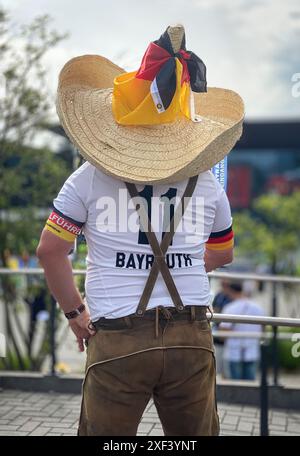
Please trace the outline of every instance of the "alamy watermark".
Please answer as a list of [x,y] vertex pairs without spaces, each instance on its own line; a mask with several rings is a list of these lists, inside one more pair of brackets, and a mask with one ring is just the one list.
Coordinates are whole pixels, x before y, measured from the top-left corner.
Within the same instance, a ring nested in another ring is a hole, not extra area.
[[292,342],[295,342],[292,347],[291,352],[292,356],[295,358],[299,358],[300,356],[300,333],[294,333],[292,336]]
[[[204,198],[198,196],[192,199],[185,198],[181,206],[181,198],[176,195],[176,189],[170,188],[164,195],[158,196],[154,196],[150,193],[145,195],[141,193],[139,197],[133,198],[128,200],[128,193],[126,189],[119,189],[118,199],[108,196],[103,196],[98,199],[96,203],[96,208],[98,212],[96,219],[96,227],[98,231],[114,233],[116,232],[125,233],[129,232],[132,233],[145,232],[149,229],[148,220],[150,220],[153,232],[169,232],[173,224],[176,232],[177,233],[184,233],[186,243],[193,243],[199,241],[204,235],[204,207],[205,203]],[[182,209],[177,210],[178,207]]]
[[292,95],[295,99],[296,98],[300,97],[300,73],[295,73],[292,75],[291,82],[295,83],[292,86]]

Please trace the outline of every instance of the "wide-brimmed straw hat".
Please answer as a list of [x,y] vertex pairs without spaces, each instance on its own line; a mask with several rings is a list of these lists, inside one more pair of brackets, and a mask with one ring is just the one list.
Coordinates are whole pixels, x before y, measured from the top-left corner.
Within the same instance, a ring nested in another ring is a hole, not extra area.
[[[153,43],[138,72],[128,73],[104,57],[95,55],[85,55],[74,58],[67,62],[60,73],[57,100],[57,111],[62,125],[68,137],[86,159],[105,173],[125,181],[137,183],[169,183],[179,181],[198,174],[211,168],[225,157],[241,136],[244,111],[243,101],[239,95],[233,91],[220,88],[206,88],[206,79],[195,84],[195,75],[188,74],[187,62],[189,66],[194,56],[203,80],[206,75],[204,63],[194,54],[185,50],[184,30],[182,26],[174,26],[167,29],[163,36],[164,40]],[[166,104],[166,109],[162,108],[161,97],[165,96],[164,89],[157,88],[167,73],[172,81],[177,77],[171,98]],[[152,50],[163,52],[165,60],[159,63],[160,72],[151,76],[147,70],[142,72],[153,56]],[[194,100],[195,115],[182,105],[189,98]],[[172,48],[160,48],[161,43],[166,43],[168,38]],[[165,68],[173,66],[175,70],[172,74]],[[192,92],[189,87],[195,86],[198,93]],[[145,90],[149,92],[141,98],[140,92]],[[186,73],[185,84],[182,83],[184,70]],[[149,118],[147,109],[153,112]]]

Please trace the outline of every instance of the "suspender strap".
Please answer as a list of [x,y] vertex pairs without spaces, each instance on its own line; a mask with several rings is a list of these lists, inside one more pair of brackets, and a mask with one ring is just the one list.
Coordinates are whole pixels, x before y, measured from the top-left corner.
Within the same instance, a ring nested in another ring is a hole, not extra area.
[[171,297],[176,308],[179,311],[183,310],[184,306],[165,259],[165,255],[172,240],[178,226],[195,188],[199,176],[195,176],[189,179],[189,180],[186,188],[174,215],[170,221],[169,226],[160,245],[154,233],[146,209],[143,204],[139,204],[140,197],[135,184],[125,182],[130,195],[135,201],[136,209],[140,216],[140,222],[143,229],[154,254],[154,262],[151,269],[137,309],[136,314],[140,316],[144,315],[159,273],[161,273]]

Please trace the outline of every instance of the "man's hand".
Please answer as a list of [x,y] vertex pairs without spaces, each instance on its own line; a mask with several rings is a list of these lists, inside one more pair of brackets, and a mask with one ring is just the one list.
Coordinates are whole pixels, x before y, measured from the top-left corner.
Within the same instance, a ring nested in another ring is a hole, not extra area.
[[90,328],[92,327],[89,327],[90,321],[91,323],[89,312],[86,310],[83,312],[75,318],[69,320],[69,324],[77,339],[78,347],[79,347],[79,351],[83,352],[84,350],[84,340],[88,340],[89,338],[95,334],[95,331]]
[[[73,246],[73,242],[67,241],[58,237],[49,231],[44,229],[42,233],[39,245],[37,249],[37,255],[45,271],[46,280],[51,291],[64,313],[72,311],[82,303],[82,298],[78,290],[75,285],[72,270],[72,266],[68,256],[70,250]],[[69,324],[77,339],[78,346],[80,351],[84,351],[84,341],[96,333],[88,327],[90,320],[89,312],[86,310],[74,319],[69,320]]]

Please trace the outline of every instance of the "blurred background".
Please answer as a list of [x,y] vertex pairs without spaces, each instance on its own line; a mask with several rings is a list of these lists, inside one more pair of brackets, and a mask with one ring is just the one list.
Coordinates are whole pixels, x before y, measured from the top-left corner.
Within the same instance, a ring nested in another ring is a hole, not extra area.
[[[300,53],[300,6],[297,0],[237,0],[233,3],[222,0],[163,0],[141,1],[63,0],[1,0],[0,5],[0,264],[0,332],[7,334],[7,357],[0,359],[0,369],[69,373],[82,373],[84,369],[84,355],[77,353],[76,345],[64,319],[46,290],[43,275],[34,273],[38,265],[35,255],[37,243],[54,198],[66,178],[80,163],[79,155],[66,138],[55,113],[55,94],[59,71],[69,58],[83,54],[97,54],[104,55],[128,71],[137,69],[148,43],[157,39],[169,24],[180,22],[186,27],[187,49],[196,53],[206,63],[208,85],[232,89],[240,93],[245,102],[246,114],[243,136],[228,157],[228,195],[232,206],[236,239],[236,254],[234,262],[227,270],[240,273],[277,274],[300,277]],[[259,305],[265,315],[300,317],[300,284],[280,283],[275,286],[267,282],[255,280],[243,287],[248,298]],[[276,341],[277,370],[283,383],[294,385],[300,382],[300,358],[292,355],[292,332],[290,338]],[[73,261],[74,268],[85,270],[85,242],[79,242]],[[221,290],[220,279],[212,278],[212,301]],[[32,269],[32,274],[6,274],[19,269]],[[84,275],[77,275],[78,286],[83,290]],[[223,377],[230,374],[221,368],[219,375]]]

